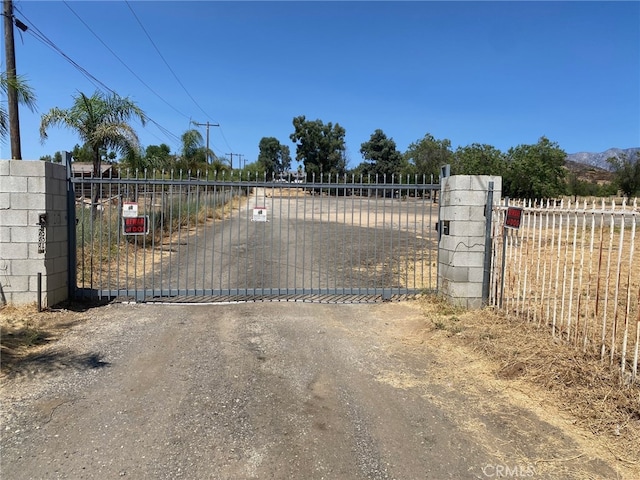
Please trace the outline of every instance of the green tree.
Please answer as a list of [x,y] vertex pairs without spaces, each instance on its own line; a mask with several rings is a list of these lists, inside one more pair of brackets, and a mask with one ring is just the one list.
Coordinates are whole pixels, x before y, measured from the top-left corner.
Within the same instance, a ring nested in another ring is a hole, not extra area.
[[[92,152],[93,170],[94,177],[100,177],[102,157],[102,152],[109,150],[114,150],[125,154],[131,150],[137,150],[139,146],[138,138],[134,129],[127,123],[131,119],[136,118],[144,125],[146,121],[146,114],[131,100],[116,94],[106,95],[97,91],[90,97],[81,92],[73,98],[74,104],[68,109],[53,108],[41,117],[40,134],[42,143],[47,139],[47,130],[53,126],[61,126],[74,130]],[[99,189],[95,188],[93,193],[92,206],[92,215],[96,217]]]
[[539,139],[538,143],[531,145],[520,145],[507,151],[507,166],[503,180],[503,195],[511,197],[525,199],[552,198],[565,193],[565,173],[564,164],[567,155],[556,142],[552,142],[544,136]]
[[[91,145],[86,144],[81,147],[79,144],[76,144],[71,152],[72,160],[76,162],[89,163],[93,163],[93,151],[90,146]],[[105,149],[101,149],[100,152],[101,158],[103,158],[105,153]]]
[[414,171],[420,177],[424,175],[430,180],[432,174],[436,179],[439,175],[441,166],[452,163],[453,154],[451,150],[451,143],[449,139],[438,140],[432,134],[427,133],[422,139],[409,145],[408,149],[405,153],[405,159],[416,167]]
[[170,147],[163,143],[159,145],[151,145],[146,147],[144,156],[145,166],[147,169],[156,170],[166,170],[171,168],[174,159],[171,154]]
[[[15,77],[15,80],[7,78],[7,72],[0,72],[0,90],[4,96],[6,96],[10,87],[15,88],[17,95],[18,103],[26,106],[32,111],[36,111],[36,96],[32,88],[27,83],[25,77],[19,75]],[[9,124],[8,113],[4,104],[0,102],[0,137],[4,143],[9,132]]]
[[569,195],[574,197],[574,201],[577,201],[578,197],[605,197],[616,194],[617,188],[613,183],[606,183],[601,185],[594,181],[581,180],[576,173],[572,172],[568,174],[566,192]]
[[244,164],[241,174],[241,178],[250,179],[257,180],[255,179],[261,180],[265,178],[265,171],[263,166],[257,161],[253,162]]
[[125,154],[121,160],[121,164],[127,171],[128,175],[136,175],[136,172],[143,172],[147,167],[145,160],[144,153],[141,149],[135,150],[131,149]]
[[[84,144],[81,148],[77,143],[73,149],[71,153],[73,161],[77,162],[88,163],[93,163],[94,156],[94,152],[92,148],[89,144]],[[100,162],[107,162],[111,163],[115,160],[116,156],[115,152],[109,151],[105,148],[100,148],[99,151],[100,158]],[[127,151],[127,156],[129,153]]]
[[217,158],[211,150],[207,151],[207,148],[204,144],[204,140],[201,133],[195,129],[189,129],[183,133],[181,137],[182,145],[181,156],[176,165],[179,169],[190,171],[195,171],[199,170],[204,171],[208,170],[209,166],[207,162],[207,152],[214,163],[217,161]]
[[296,144],[296,160],[303,162],[308,180],[311,180],[313,175],[332,174],[343,174],[346,169],[346,162],[345,129],[338,124],[334,125],[330,122],[325,125],[321,120],[309,121],[303,115],[293,118],[294,133],[290,135],[290,140]]
[[390,182],[392,176],[401,174],[404,161],[403,157],[396,147],[396,144],[392,138],[388,138],[384,132],[380,129],[376,129],[368,141],[361,144],[360,152],[365,162],[363,168],[363,174],[368,175],[379,176],[381,181],[386,176]]
[[640,152],[636,152],[635,160],[627,158],[626,154],[622,154],[620,158],[614,157],[609,158],[607,162],[613,167],[615,183],[625,196],[629,197],[640,194]]
[[48,162],[57,163],[62,163],[62,156],[61,152],[57,151],[53,156],[49,155],[41,156],[39,160]]
[[474,143],[468,146],[457,148],[453,155],[452,162],[452,174],[459,175],[496,175],[500,176],[504,174],[505,164],[505,158],[503,153],[498,149],[490,145]]
[[146,114],[131,100],[116,94],[108,95],[96,92],[90,97],[81,92],[77,96],[73,96],[74,104],[68,109],[53,108],[41,117],[40,134],[43,143],[47,138],[47,130],[53,126],[60,126],[75,130],[79,137],[84,141],[85,147],[90,149],[92,153],[93,169],[94,176],[99,176],[102,157],[101,151],[114,150],[125,154],[129,151],[139,149],[139,141],[135,131],[127,122],[135,117],[144,125],[146,121]]
[[264,137],[260,140],[259,147],[259,153],[257,162],[261,170],[267,174],[267,178],[271,178],[276,174],[285,172],[290,168],[291,162],[290,150],[288,146],[282,144],[274,137]]

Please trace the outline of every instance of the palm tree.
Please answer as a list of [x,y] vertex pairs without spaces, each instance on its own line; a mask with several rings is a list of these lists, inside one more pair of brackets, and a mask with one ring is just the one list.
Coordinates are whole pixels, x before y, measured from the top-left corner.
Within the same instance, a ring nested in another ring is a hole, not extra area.
[[[146,115],[131,99],[114,94],[106,95],[97,91],[90,98],[81,92],[73,98],[74,102],[72,107],[68,109],[53,108],[41,117],[40,134],[42,143],[47,139],[47,129],[52,126],[63,126],[76,131],[81,139],[91,150],[93,154],[93,174],[96,178],[100,177],[101,153],[104,149],[114,150],[125,155],[132,150],[138,151],[139,147],[139,142],[136,132],[127,122],[132,118],[138,118],[144,127],[146,120]],[[94,217],[97,211],[98,189],[94,190],[92,205]]]
[[[7,72],[0,72],[0,90],[4,96],[8,96],[8,90],[10,86],[16,89],[18,103],[25,105],[33,112],[36,108],[36,97],[34,91],[26,82],[24,76],[17,76],[10,80],[7,76]],[[9,132],[9,122],[8,113],[4,105],[0,104],[0,140],[4,141]],[[0,306],[6,305],[6,298],[0,282]]]
[[[25,105],[33,112],[36,108],[36,97],[32,88],[27,84],[24,76],[18,76],[13,80],[8,79],[6,72],[0,72],[0,91],[2,91],[3,97],[7,95],[10,86],[14,87],[16,90],[19,103]],[[0,138],[5,139],[9,131],[8,113],[3,105],[0,104]]]
[[198,130],[190,129],[185,131],[181,137],[182,143],[182,157],[181,166],[188,170],[193,171],[207,168],[207,152],[215,161],[216,157],[211,150],[207,151],[207,147],[204,144],[202,135]]

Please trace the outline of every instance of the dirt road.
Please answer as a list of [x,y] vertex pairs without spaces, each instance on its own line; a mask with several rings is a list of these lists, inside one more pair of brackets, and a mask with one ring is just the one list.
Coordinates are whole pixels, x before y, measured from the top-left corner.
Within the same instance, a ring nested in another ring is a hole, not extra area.
[[529,407],[473,376],[462,382],[446,375],[455,366],[450,353],[438,345],[409,345],[403,340],[424,321],[418,306],[409,302],[400,304],[338,305],[291,303],[263,303],[224,305],[111,305],[91,310],[91,320],[74,326],[59,342],[51,344],[40,356],[22,364],[2,381],[2,478],[6,480],[58,478],[81,479],[133,478],[138,479],[335,479],[621,478],[599,453],[586,447],[575,432],[548,420],[540,410]]
[[[433,229],[435,209],[433,204],[422,199],[367,198],[343,195],[313,195],[298,188],[282,189],[254,188],[250,195],[230,203],[227,212],[216,219],[196,220],[161,241],[151,239],[146,247],[135,252],[131,258],[122,255],[114,260],[113,271],[122,271],[121,275],[111,274],[109,270],[94,278],[91,288],[99,290],[105,281],[114,290],[138,289],[137,295],[128,294],[130,298],[156,299],[165,296],[176,302],[187,297],[190,302],[226,299],[285,298],[302,297],[317,299],[317,295],[381,295],[383,289],[393,289],[395,294],[411,289],[435,289],[436,254],[435,233]],[[264,207],[266,221],[254,221],[254,207]]]

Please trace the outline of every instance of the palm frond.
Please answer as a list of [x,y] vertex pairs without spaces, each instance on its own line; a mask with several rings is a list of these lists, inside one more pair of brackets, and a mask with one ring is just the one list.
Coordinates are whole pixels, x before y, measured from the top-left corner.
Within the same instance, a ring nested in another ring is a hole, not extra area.
[[36,95],[34,90],[28,83],[26,76],[22,75],[18,75],[14,78],[10,79],[7,76],[6,72],[0,72],[0,89],[6,94],[8,91],[9,87],[13,87],[16,91],[17,97],[19,103],[28,107],[32,111],[36,111]]
[[147,117],[142,110],[130,99],[121,97],[116,94],[107,95],[97,91],[90,96],[80,91],[73,98],[74,102],[71,108],[65,110],[56,108],[42,116],[40,132],[43,141],[47,138],[46,133],[47,129],[52,126],[64,126],[76,131],[82,140],[91,146],[94,152],[106,147],[121,152],[125,152],[139,148],[138,138],[134,130],[126,121],[136,116],[144,126]]

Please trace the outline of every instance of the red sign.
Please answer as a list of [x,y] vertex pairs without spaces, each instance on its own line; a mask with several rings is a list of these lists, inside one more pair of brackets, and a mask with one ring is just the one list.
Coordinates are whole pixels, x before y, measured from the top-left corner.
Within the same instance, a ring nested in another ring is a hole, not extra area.
[[149,216],[138,216],[136,217],[123,217],[123,234],[128,235],[145,235],[149,233]]
[[518,229],[520,228],[521,221],[523,209],[518,207],[508,207],[506,215],[505,223],[505,227],[509,228]]

